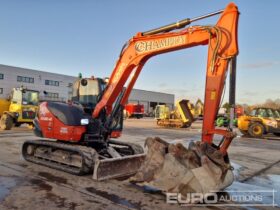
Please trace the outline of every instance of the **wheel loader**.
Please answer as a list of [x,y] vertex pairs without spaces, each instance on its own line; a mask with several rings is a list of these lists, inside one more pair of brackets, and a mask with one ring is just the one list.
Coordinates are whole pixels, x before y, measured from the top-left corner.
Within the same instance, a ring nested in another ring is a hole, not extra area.
[[[141,182],[168,192],[176,192],[185,195],[189,192],[201,192],[205,193],[223,189],[233,182],[232,167],[229,160],[227,150],[236,134],[230,129],[217,129],[214,124],[223,93],[226,76],[229,66],[234,73],[238,54],[237,33],[239,12],[235,3],[229,3],[225,9],[191,19],[187,18],[178,22],[144,32],[139,32],[125,43],[107,84],[103,85],[101,79],[94,78],[78,80],[76,89],[77,103],[44,102],[40,104],[37,118],[34,120],[35,128],[35,134],[41,138],[37,140],[29,140],[23,143],[22,154],[25,160],[78,175],[93,173],[94,180],[105,180],[111,178],[130,176],[130,181],[136,183]],[[170,144],[159,138],[147,138],[145,144],[148,150],[146,155],[140,145],[112,139],[121,135],[122,130],[123,110],[133,87],[146,62],[152,57],[161,54],[189,48],[202,45],[208,45],[208,53],[204,105],[204,117],[201,140],[190,143],[187,148],[181,144]],[[185,27],[194,22],[215,15],[221,16],[215,25],[197,25]],[[79,101],[90,101],[90,111],[86,111]],[[213,141],[214,134],[222,136],[221,141],[216,145]],[[235,86],[232,82],[230,90]],[[234,90],[229,92],[234,95]],[[83,90],[88,94],[82,94]]]
[[157,121],[157,125],[165,127],[169,127],[184,128],[190,127],[192,123],[194,120],[194,109],[193,105],[188,101],[190,100],[181,100],[177,102],[176,103],[176,107],[174,110],[170,111],[168,106],[164,105],[157,105],[155,109],[155,118]]
[[7,99],[0,99],[0,117],[1,115],[0,124],[0,128],[4,130],[10,130],[13,126],[18,127],[22,124],[27,123],[31,128],[33,125],[33,121],[36,115],[38,109],[39,101],[39,92],[34,90],[30,90],[22,87],[18,88],[13,88],[13,89],[9,98]]
[[238,118],[238,127],[241,133],[255,138],[261,138],[265,135],[263,134],[272,133],[277,136],[280,136],[280,111],[278,110],[266,107],[257,107],[253,109],[249,115],[243,115]]

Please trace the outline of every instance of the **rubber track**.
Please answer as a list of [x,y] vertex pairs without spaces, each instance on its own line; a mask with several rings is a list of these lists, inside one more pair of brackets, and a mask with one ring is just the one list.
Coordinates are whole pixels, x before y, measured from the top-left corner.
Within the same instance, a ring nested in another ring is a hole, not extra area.
[[[71,145],[63,143],[43,140],[31,140],[24,142],[24,143],[22,147],[22,154],[25,160],[41,165],[42,165],[59,170],[72,174],[77,175],[82,175],[90,173],[93,170],[94,162],[98,156],[97,152],[92,148],[83,146],[75,145]],[[26,150],[28,145],[30,145],[30,144],[38,146],[41,146],[53,148],[80,154],[82,158],[82,167],[80,168],[53,161],[54,160],[48,160],[27,155]]]

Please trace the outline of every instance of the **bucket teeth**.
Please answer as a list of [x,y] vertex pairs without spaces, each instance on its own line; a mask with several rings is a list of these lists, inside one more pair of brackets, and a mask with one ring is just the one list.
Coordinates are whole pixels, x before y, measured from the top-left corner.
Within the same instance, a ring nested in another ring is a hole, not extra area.
[[145,160],[138,171],[135,176],[131,177],[129,181],[136,183],[143,183],[149,186],[154,187],[166,192],[175,192],[185,194],[191,192],[200,192],[205,193],[220,190],[230,185],[233,181],[233,174],[231,170],[229,170],[229,163],[225,162],[224,157],[220,155],[217,149],[205,143],[197,142],[191,142],[188,149],[181,144],[169,144],[161,139],[159,138],[147,138],[146,143],[148,150]]

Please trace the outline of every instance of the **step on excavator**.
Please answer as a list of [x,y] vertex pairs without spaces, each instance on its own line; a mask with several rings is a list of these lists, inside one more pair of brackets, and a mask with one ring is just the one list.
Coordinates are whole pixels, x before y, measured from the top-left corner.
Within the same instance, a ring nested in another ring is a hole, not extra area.
[[[88,91],[90,100],[95,101],[86,112],[82,105],[53,102],[45,102],[40,105],[37,119],[35,121],[35,133],[42,139],[24,142],[22,149],[23,156],[26,160],[71,173],[80,175],[92,172],[94,180],[103,180],[117,177],[132,176],[129,181],[137,183],[142,182],[168,192],[205,192],[222,189],[231,184],[233,180],[233,175],[227,151],[229,146],[235,135],[230,128],[226,129],[216,129],[214,123],[220,105],[227,73],[229,66],[231,71],[235,71],[238,52],[237,33],[239,12],[237,6],[233,3],[229,3],[225,9],[195,18],[187,19],[145,32],[139,32],[128,41],[123,47],[114,69],[106,85],[99,79],[81,79],[77,84],[77,94],[78,101],[88,100],[81,94],[83,90]],[[187,149],[182,143],[172,144],[158,138],[149,138],[145,141],[148,148],[147,154],[143,154],[143,149],[138,145],[112,139],[121,135],[123,109],[130,93],[144,65],[152,56],[202,45],[208,45],[208,54],[206,74],[206,82],[204,104],[204,117],[201,140],[190,143]],[[193,22],[216,15],[221,15],[215,25],[197,25],[185,27]],[[214,135],[222,136],[220,143],[216,145],[213,141]]]

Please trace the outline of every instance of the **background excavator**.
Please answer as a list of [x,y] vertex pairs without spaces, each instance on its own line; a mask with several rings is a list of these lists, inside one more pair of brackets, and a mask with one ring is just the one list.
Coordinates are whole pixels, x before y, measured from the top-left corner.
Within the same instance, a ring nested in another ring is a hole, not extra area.
[[[230,66],[231,74],[234,75],[236,64],[236,57],[238,53],[237,30],[239,13],[235,4],[230,3],[225,9],[192,19],[187,19],[145,32],[139,32],[123,46],[119,58],[107,84],[103,86],[101,79],[81,79],[77,84],[77,90],[78,102],[83,100],[82,90],[88,91],[90,99],[96,103],[91,103],[90,111],[84,111],[83,106],[75,103],[70,104],[55,102],[43,102],[39,108],[38,117],[35,121],[35,132],[39,137],[55,139],[55,142],[45,139],[24,142],[22,149],[23,156],[26,160],[78,175],[88,173],[93,170],[93,178],[99,180],[136,174],[130,181],[137,182],[146,182],[163,190],[180,192],[199,191],[207,191],[221,189],[231,184],[233,180],[232,168],[228,159],[227,150],[232,140],[235,136],[231,129],[216,129],[214,123],[221,101],[228,66]],[[150,138],[146,140],[148,151],[147,155],[142,154],[143,150],[140,146],[119,141],[111,140],[113,136],[117,137],[121,130],[123,108],[134,85],[143,67],[149,58],[160,54],[193,47],[205,44],[209,46],[206,76],[206,82],[204,104],[204,117],[201,141],[191,143],[188,149],[179,144],[172,145],[158,138]],[[218,14],[221,15],[216,25],[197,26],[185,27],[195,21]],[[213,142],[214,134],[223,136],[221,141],[217,146]],[[234,82],[232,82],[231,93],[234,93]],[[234,102],[234,94],[232,94],[232,102]],[[171,169],[168,163],[173,163]]]
[[155,118],[157,121],[157,125],[165,127],[169,127],[184,128],[190,127],[192,123],[194,120],[194,108],[192,103],[188,100],[183,99],[176,102],[176,105],[174,110],[170,111],[169,107],[166,105],[157,105],[155,109]]
[[174,110],[170,110],[169,106],[165,105],[157,105],[154,112],[155,112],[155,118],[157,121],[157,125],[165,127],[186,128],[190,127],[195,120],[204,118],[203,117],[203,105],[202,100],[198,99],[194,106],[189,100],[183,99],[176,102],[175,108]]

